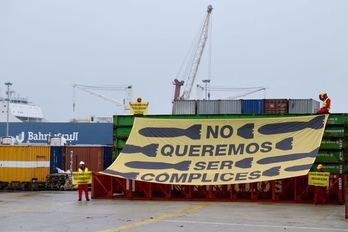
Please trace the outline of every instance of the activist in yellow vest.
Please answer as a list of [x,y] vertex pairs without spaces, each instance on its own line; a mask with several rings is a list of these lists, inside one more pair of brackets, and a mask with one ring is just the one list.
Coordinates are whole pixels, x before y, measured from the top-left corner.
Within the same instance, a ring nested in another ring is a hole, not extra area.
[[321,107],[326,108],[329,110],[330,108],[330,104],[328,104],[330,100],[328,99],[330,98],[326,98],[323,102],[323,106]]
[[80,167],[78,170],[79,173],[88,172],[88,168],[86,166],[84,170],[83,171]]
[[[78,201],[81,201],[82,199],[82,192],[86,193],[85,194],[85,198],[88,202],[89,201],[88,188],[88,184],[78,184]],[[84,162],[82,161],[80,161],[78,172],[79,173],[83,173],[88,172],[88,168],[86,167]]]
[[323,103],[322,107],[317,111],[317,114],[328,114],[330,109],[331,104],[331,100],[330,99],[327,95],[326,93],[321,93],[319,96],[319,98]]

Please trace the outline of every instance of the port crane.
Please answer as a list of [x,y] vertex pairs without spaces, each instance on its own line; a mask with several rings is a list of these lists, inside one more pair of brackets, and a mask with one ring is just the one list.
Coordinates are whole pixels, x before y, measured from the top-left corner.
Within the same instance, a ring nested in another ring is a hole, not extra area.
[[[112,103],[118,107],[123,107],[124,112],[128,112],[130,110],[129,106],[129,102],[131,102],[132,98],[132,85],[116,85],[104,86],[84,85],[78,84],[74,84],[72,85],[73,89],[73,112],[75,112],[76,106],[76,91],[77,89],[87,93],[93,96],[95,96]],[[117,100],[113,98],[107,96],[101,93],[99,93],[103,91],[114,92],[124,92],[126,96],[125,97],[122,101]]]
[[[194,82],[195,81],[198,70],[203,53],[207,42],[208,36],[211,31],[211,16],[213,8],[211,5],[208,5],[206,14],[198,37],[199,39],[190,64],[189,62],[189,71],[187,77],[185,81],[181,81],[176,78],[173,82],[173,85],[175,85],[174,100],[189,100]],[[207,101],[210,97],[210,92],[216,91],[225,92],[242,92],[233,96],[231,96],[226,99],[236,99],[255,93],[262,91],[265,95],[266,87],[256,87],[236,88],[222,87],[214,86],[210,86],[210,73],[209,78],[205,80],[202,80],[205,86],[197,85],[197,89],[198,87],[201,92],[203,90],[205,93],[205,98]],[[183,92],[180,96],[181,89],[183,85]]]
[[[186,81],[180,81],[176,78],[173,83],[175,86],[174,100],[178,100],[179,99],[184,100],[188,100],[190,97],[192,89],[197,73],[204,49],[207,41],[210,28],[211,14],[213,9],[212,5],[208,5],[207,9],[207,13],[205,17],[204,22],[200,31],[198,44],[195,50],[193,58],[191,62],[190,68]],[[180,95],[181,87],[184,86],[183,92],[181,96]]]

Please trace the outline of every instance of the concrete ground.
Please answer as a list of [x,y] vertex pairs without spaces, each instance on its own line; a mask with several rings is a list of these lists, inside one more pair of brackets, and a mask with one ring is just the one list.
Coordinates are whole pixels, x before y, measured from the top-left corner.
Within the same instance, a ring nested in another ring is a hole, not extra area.
[[348,220],[344,220],[344,205],[333,205],[317,206],[305,204],[251,203],[214,202],[210,203],[204,202],[145,201],[111,200],[96,200],[77,202],[77,192],[0,192],[0,231],[121,231],[139,231],[144,232],[169,231],[212,231],[216,232],[231,231],[241,231],[245,232],[254,231],[262,232],[285,231],[293,232],[302,231],[348,231]]

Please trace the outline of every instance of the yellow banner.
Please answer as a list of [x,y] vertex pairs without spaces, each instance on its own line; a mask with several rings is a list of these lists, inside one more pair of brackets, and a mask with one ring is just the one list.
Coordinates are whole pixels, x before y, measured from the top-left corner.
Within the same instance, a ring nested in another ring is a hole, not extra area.
[[129,138],[121,153],[111,166],[102,172],[104,174],[142,181],[169,184],[192,185],[217,185],[266,181],[305,175],[309,172],[318,152],[328,115],[268,118],[222,119],[160,119],[136,118]]
[[318,186],[327,187],[329,186],[329,179],[330,173],[328,172],[309,172],[308,177],[308,185]]
[[149,102],[130,102],[129,105],[130,103],[131,113],[134,115],[142,115],[147,113]]
[[72,179],[72,183],[73,185],[82,184],[91,184],[92,182],[92,172],[90,171],[87,171],[83,172],[73,172]]

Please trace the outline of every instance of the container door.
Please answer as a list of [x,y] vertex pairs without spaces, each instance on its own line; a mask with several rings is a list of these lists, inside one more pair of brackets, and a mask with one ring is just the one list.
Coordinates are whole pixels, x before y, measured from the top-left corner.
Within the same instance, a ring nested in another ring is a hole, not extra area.
[[34,174],[32,178],[32,181],[35,182],[44,182],[46,181],[46,177],[49,173],[48,172],[48,165],[49,161],[47,161],[45,156],[38,154],[40,155],[36,155],[36,165],[34,165],[33,169],[32,167]]

